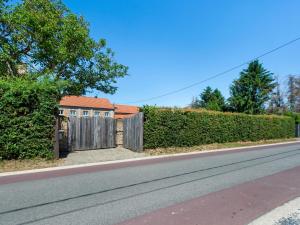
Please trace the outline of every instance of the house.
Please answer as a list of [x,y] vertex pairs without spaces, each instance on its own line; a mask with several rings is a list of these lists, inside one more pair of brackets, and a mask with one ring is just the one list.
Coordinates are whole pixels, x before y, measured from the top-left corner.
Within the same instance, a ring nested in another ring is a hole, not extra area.
[[135,106],[124,105],[116,104],[115,103],[114,108],[115,116],[113,116],[117,119],[121,119],[126,118],[138,113],[139,112],[139,108]]
[[113,104],[111,104],[109,100],[104,98],[91,97],[79,96],[66,96],[61,99],[60,103],[60,107],[59,109],[60,115],[68,117],[70,116],[85,117],[97,116],[104,117],[114,117],[114,108]]
[[133,115],[139,112],[139,108],[135,106],[112,104],[108,99],[104,98],[91,97],[79,96],[66,96],[61,99],[59,108],[60,112],[60,115],[67,117],[73,116],[80,117],[90,117],[94,116],[105,117],[109,117],[118,119],[122,119]]

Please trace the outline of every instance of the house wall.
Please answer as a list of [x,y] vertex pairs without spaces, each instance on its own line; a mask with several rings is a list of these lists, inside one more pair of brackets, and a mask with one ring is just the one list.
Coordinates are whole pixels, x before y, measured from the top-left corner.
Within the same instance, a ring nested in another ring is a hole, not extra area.
[[91,117],[95,115],[95,112],[99,112],[100,116],[99,114],[100,117],[105,117],[105,113],[109,113],[108,117],[114,118],[114,111],[109,109],[102,109],[86,108],[70,107],[60,106],[59,110],[63,110],[63,116],[67,117],[71,116],[70,113],[71,110],[75,110],[76,112],[76,116],[78,117],[82,117],[84,111],[88,111],[88,116]]

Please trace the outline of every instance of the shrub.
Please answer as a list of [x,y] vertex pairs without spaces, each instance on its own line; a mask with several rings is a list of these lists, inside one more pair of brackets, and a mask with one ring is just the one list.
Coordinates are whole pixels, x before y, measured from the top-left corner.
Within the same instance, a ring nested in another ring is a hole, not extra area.
[[17,78],[19,79],[4,79],[0,80],[0,158],[5,159],[25,159],[37,157],[49,158],[53,158],[53,139],[54,133],[55,115],[57,115],[58,107],[56,99],[59,94],[58,88],[53,82],[47,81],[36,81],[23,79]]
[[299,124],[300,122],[300,113],[292,112],[286,112],[282,115],[288,116],[293,118],[296,124]]
[[235,113],[225,113],[201,110],[184,110],[160,109],[153,107],[146,106],[141,110],[145,113],[144,136],[144,146],[145,148],[194,146],[203,144],[218,143],[241,141],[255,141],[268,139],[285,138],[294,137],[295,122],[292,118],[283,116],[250,115]]

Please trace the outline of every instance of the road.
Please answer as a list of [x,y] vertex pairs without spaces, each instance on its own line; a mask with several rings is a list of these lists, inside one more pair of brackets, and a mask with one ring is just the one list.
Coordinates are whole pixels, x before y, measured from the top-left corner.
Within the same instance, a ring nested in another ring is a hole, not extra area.
[[[15,179],[0,178],[0,225],[20,224],[63,225],[67,224],[78,225],[86,224],[91,225],[108,225],[131,221],[127,224],[134,224],[135,218],[139,218],[143,215],[154,211],[158,212],[169,207],[199,198],[225,190],[230,190],[251,181],[264,178],[290,169],[300,167],[300,143],[252,149],[186,156],[155,160],[141,161],[137,163],[123,164],[113,167],[104,167],[82,172],[56,172],[54,176],[48,173],[44,177],[38,176],[31,176],[25,179],[20,176]],[[294,196],[300,194],[300,189],[290,188]],[[298,182],[298,173],[294,173],[297,179],[289,178],[292,182]],[[221,207],[215,204],[215,208]],[[216,225],[223,223],[219,221]]]

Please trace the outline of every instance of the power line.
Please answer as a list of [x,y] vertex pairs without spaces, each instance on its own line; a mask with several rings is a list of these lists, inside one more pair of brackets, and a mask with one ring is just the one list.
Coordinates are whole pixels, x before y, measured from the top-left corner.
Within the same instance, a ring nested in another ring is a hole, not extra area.
[[259,59],[263,57],[279,50],[300,40],[300,37],[298,37],[283,44],[258,56],[247,61],[231,68],[224,71],[216,74],[205,79],[191,84],[187,86],[183,87],[173,91],[167,92],[167,93],[152,97],[138,100],[136,101],[130,102],[127,104],[132,104],[136,103],[145,102],[161,98],[181,92],[185,90],[193,87],[213,79],[218,77],[235,70],[243,66],[248,64],[253,61]]

